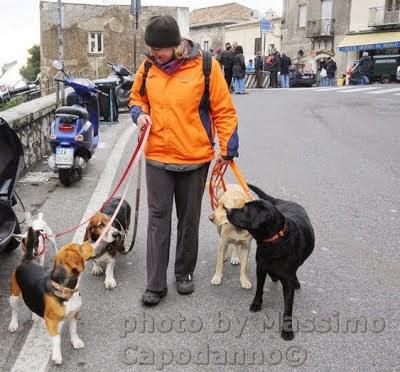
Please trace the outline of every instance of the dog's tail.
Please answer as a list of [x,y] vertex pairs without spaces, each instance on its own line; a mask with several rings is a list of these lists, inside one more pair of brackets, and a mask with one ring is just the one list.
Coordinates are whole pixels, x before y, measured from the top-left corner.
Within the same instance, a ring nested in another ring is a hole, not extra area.
[[277,201],[278,200],[268,195],[263,191],[256,186],[253,185],[248,183],[248,187],[262,199],[268,201],[273,204],[276,204]]
[[25,237],[22,238],[22,243],[24,244],[25,248],[25,253],[23,259],[24,260],[32,260],[34,257],[34,250],[37,249],[37,238],[34,231],[32,227],[29,227],[27,232],[26,233]]

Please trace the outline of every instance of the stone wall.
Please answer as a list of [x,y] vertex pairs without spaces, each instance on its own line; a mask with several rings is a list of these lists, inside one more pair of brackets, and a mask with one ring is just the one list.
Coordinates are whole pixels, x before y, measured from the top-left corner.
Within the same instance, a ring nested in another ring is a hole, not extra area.
[[[128,69],[133,69],[134,53],[134,37],[133,18],[130,12],[130,5],[101,5],[75,4],[63,2],[64,20],[64,58],[66,70],[77,76],[85,76],[92,79],[107,76],[110,72],[107,62],[124,64]],[[59,52],[57,27],[58,21],[57,2],[40,1],[41,59],[42,87],[51,86],[52,78],[58,73],[52,66],[53,59],[58,59]],[[177,20],[183,36],[189,36],[189,8],[185,7],[151,6],[143,6],[139,19],[139,25],[137,37],[137,65],[143,61],[145,48],[144,39],[144,31],[148,18],[154,15],[167,14],[172,16]],[[89,35],[93,32],[103,33],[103,53],[89,53]]]
[[49,152],[49,144],[50,127],[51,123],[54,119],[54,112],[56,108],[56,97],[54,93],[50,95],[27,102],[0,113],[1,117],[8,122],[11,127],[15,130],[21,140],[24,149],[25,169],[27,169],[43,159]]

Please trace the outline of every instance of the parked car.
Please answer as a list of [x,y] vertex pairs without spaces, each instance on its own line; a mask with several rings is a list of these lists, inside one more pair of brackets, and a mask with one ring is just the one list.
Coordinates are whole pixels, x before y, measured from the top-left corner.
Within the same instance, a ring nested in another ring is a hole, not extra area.
[[397,67],[396,80],[399,81],[400,81],[400,66]]
[[[400,54],[396,55],[378,55],[372,57],[374,67],[373,68],[370,77],[370,82],[380,82],[384,84],[388,84],[393,81],[399,80],[398,78],[398,74],[400,62]],[[350,76],[349,80],[349,84],[353,84],[352,85],[361,83],[362,79],[358,62],[354,68]]]
[[311,87],[315,85],[316,83],[316,73],[301,72],[297,70],[291,70],[289,76],[289,86],[292,87]]

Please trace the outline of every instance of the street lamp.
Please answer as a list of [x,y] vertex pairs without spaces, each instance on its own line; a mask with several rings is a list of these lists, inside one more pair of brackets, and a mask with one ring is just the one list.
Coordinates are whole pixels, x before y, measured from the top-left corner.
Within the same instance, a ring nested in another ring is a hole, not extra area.
[[139,15],[141,11],[141,0],[131,0],[131,14],[133,15],[134,19],[133,27],[134,29],[134,66],[133,68],[135,75],[137,71],[137,36],[139,19]]

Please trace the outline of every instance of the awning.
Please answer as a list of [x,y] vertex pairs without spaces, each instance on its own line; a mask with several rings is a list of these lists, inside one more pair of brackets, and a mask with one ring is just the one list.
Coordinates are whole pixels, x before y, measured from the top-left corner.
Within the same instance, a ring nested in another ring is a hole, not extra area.
[[337,47],[341,52],[358,51],[370,50],[375,49],[379,49],[400,48],[400,32],[382,32],[380,33],[356,34],[352,35],[348,35],[341,41]]

